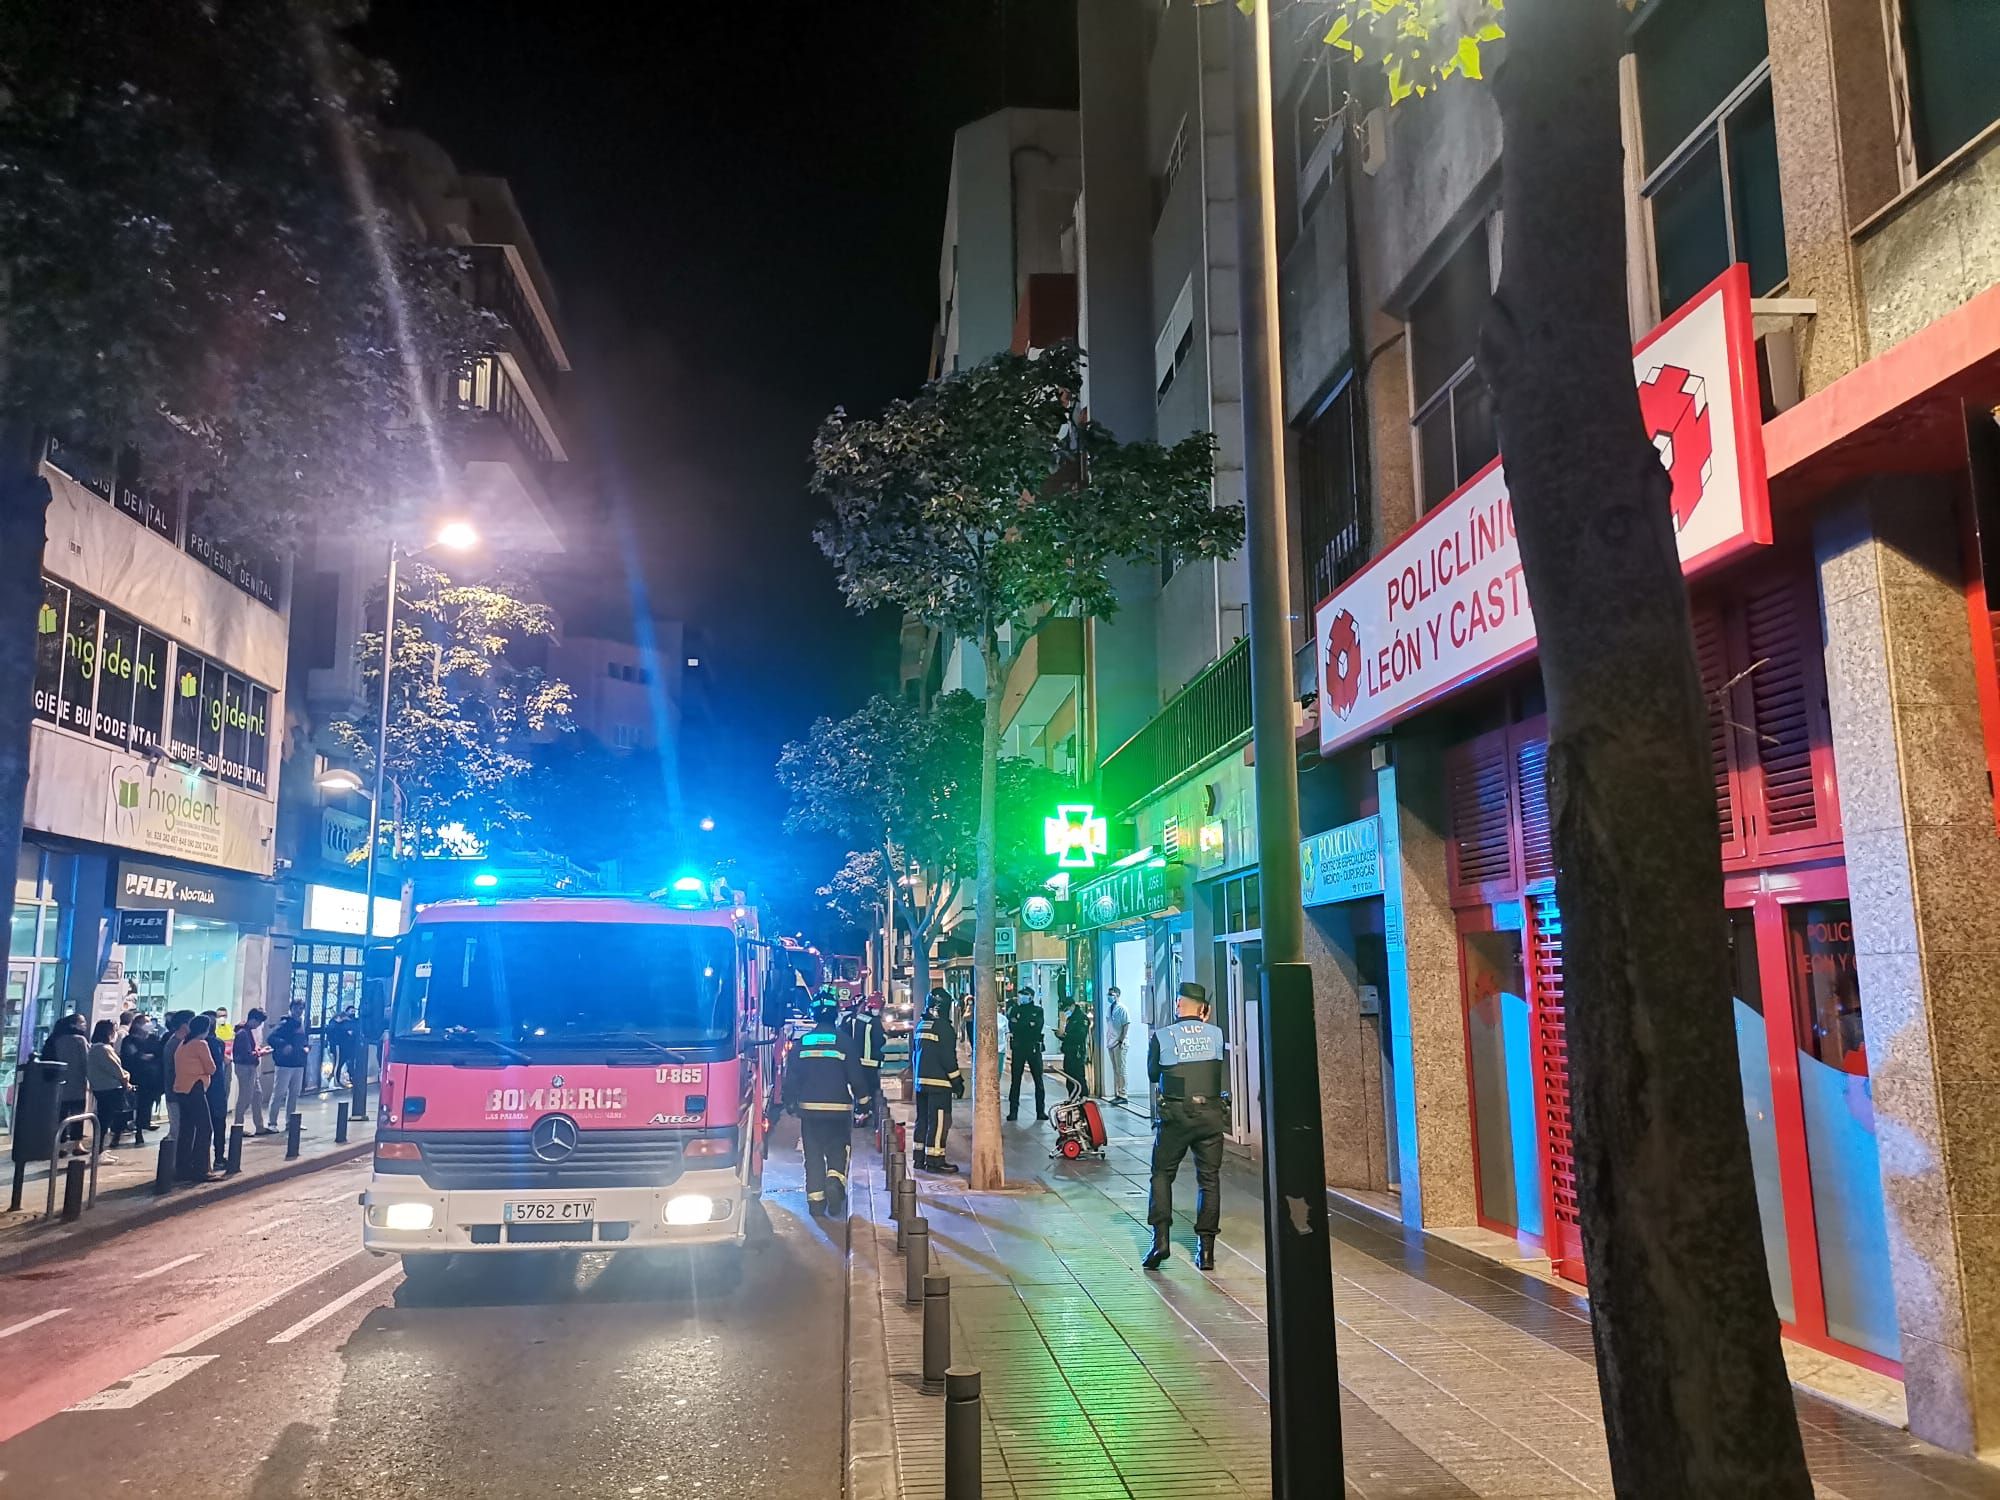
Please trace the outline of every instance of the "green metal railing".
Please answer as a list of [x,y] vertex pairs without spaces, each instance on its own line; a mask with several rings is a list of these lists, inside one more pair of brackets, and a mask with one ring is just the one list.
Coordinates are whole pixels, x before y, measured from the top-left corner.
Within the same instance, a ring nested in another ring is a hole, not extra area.
[[1100,806],[1111,816],[1120,816],[1243,741],[1251,731],[1251,682],[1248,640],[1240,641],[1167,703],[1153,719],[1102,761]]

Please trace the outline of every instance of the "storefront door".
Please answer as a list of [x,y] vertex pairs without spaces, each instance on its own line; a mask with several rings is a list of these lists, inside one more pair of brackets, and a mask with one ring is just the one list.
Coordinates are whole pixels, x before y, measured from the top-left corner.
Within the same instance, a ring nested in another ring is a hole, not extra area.
[[1774,1303],[1793,1338],[1898,1374],[1900,1346],[1865,1035],[1844,868],[1836,866],[1731,880],[1729,920],[1735,980],[1734,1008],[1746,1117]]
[[7,966],[4,992],[0,992],[0,1131],[11,1131],[19,1058],[33,1043],[23,1035],[29,993],[33,985],[35,965],[11,962]]
[[1235,1139],[1255,1145],[1261,1143],[1261,991],[1262,941],[1250,940],[1228,943],[1228,995],[1229,1073],[1231,1092],[1231,1129]]

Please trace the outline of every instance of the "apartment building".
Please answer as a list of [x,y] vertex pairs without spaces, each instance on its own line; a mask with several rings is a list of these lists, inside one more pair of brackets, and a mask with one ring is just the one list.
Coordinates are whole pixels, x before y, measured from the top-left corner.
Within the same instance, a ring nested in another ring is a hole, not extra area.
[[363,938],[395,934],[402,917],[402,873],[391,865],[381,874],[372,925],[362,895],[368,812],[367,793],[330,790],[319,784],[320,772],[346,762],[328,727],[338,719],[372,716],[355,647],[361,634],[378,628],[391,544],[408,556],[430,547],[440,523],[463,520],[477,532],[480,547],[464,566],[527,562],[562,552],[569,520],[584,513],[572,472],[572,440],[562,409],[570,363],[558,318],[556,294],[506,180],[462,172],[436,142],[415,133],[394,136],[393,205],[426,240],[465,252],[469,295],[502,322],[494,347],[442,384],[436,399],[446,422],[441,493],[412,506],[401,531],[358,536],[329,529],[315,538],[295,563],[298,602],[292,617],[285,785],[278,839],[282,859],[276,963],[292,998],[305,1000],[314,1033],[338,1008],[361,1000]]

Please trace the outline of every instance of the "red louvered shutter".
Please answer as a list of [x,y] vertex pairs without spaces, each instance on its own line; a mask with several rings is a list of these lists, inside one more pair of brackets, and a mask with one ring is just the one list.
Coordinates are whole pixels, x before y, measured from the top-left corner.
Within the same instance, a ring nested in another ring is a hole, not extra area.
[[1580,1224],[1567,1052],[1561,914],[1552,894],[1530,898],[1529,951],[1538,1123],[1545,1155],[1544,1245],[1556,1273],[1579,1284],[1586,1280]]
[[1518,737],[1513,753],[1515,772],[1515,791],[1521,837],[1521,867],[1523,887],[1529,895],[1552,891],[1556,867],[1547,781],[1548,746],[1540,723],[1517,730]]
[[1693,636],[1702,689],[1708,715],[1709,749],[1716,796],[1718,833],[1723,860],[1740,859],[1747,851],[1741,812],[1741,791],[1731,725],[1741,722],[1740,691],[1733,679],[1727,623],[1722,609],[1710,602],[1692,603]]
[[1449,827],[1447,841],[1449,894],[1453,905],[1477,905],[1513,894],[1518,887],[1511,832],[1510,768],[1505,733],[1498,731],[1453,747],[1445,757]]
[[1736,737],[1740,759],[1755,785],[1749,834],[1753,852],[1762,856],[1838,842],[1840,834],[1834,795],[1830,739],[1825,710],[1816,605],[1806,580],[1788,569],[1746,587],[1739,596],[1743,625],[1745,730]]

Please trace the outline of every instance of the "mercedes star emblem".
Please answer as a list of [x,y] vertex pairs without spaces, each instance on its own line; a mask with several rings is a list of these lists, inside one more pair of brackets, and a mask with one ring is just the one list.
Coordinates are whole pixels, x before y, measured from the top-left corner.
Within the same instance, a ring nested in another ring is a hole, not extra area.
[[564,1115],[549,1115],[536,1122],[530,1133],[530,1145],[535,1158],[546,1163],[555,1163],[565,1160],[575,1152],[579,1143],[579,1131],[575,1123]]

